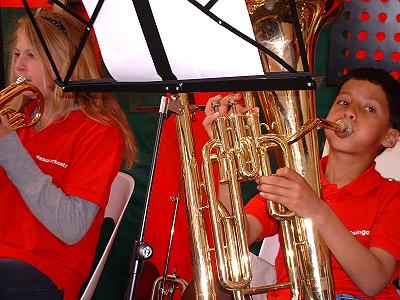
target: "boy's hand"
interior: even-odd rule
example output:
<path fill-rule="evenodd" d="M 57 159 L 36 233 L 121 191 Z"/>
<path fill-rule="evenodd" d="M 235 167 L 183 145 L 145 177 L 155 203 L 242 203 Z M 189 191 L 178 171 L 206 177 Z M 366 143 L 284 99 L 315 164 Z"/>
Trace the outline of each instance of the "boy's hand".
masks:
<path fill-rule="evenodd" d="M 11 126 L 9 123 L 8 119 L 4 116 L 0 116 L 0 138 L 6 135 L 12 131 Z"/>
<path fill-rule="evenodd" d="M 263 176 L 256 179 L 260 193 L 263 198 L 282 204 L 298 215 L 305 218 L 311 218 L 317 215 L 323 203 L 322 201 L 303 177 L 296 172 L 286 167 L 277 170 L 276 174 L 272 176 Z"/>
<path fill-rule="evenodd" d="M 227 115 L 230 113 L 229 102 L 231 100 L 235 100 L 237 101 L 241 99 L 241 94 L 230 94 L 224 97 L 220 95 L 209 98 L 206 105 L 205 110 L 206 117 L 203 121 L 203 125 L 209 137 L 213 139 L 212 123 L 219 117 L 223 115 Z M 247 112 L 249 110 L 253 107 L 244 107 L 240 105 L 236 106 L 238 112 L 243 113 Z M 212 103 L 217 103 L 220 105 L 217 112 L 212 106 Z"/>

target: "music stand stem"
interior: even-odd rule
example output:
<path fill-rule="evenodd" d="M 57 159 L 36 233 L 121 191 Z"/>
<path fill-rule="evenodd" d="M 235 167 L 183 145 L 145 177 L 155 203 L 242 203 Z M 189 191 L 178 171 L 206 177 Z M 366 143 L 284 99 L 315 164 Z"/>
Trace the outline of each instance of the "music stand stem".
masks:
<path fill-rule="evenodd" d="M 125 300 L 133 300 L 134 298 L 137 282 L 143 267 L 143 262 L 151 257 L 153 253 L 153 250 L 151 246 L 144 242 L 144 236 L 146 225 L 153 183 L 156 164 L 158 156 L 160 140 L 164 121 L 167 117 L 167 102 L 168 98 L 164 96 L 161 97 L 161 98 L 157 131 L 156 130 L 155 142 L 153 150 L 153 155 L 151 163 L 145 202 L 141 228 L 139 238 L 133 242 L 131 260 L 129 268 L 129 280 L 125 295 Z"/>

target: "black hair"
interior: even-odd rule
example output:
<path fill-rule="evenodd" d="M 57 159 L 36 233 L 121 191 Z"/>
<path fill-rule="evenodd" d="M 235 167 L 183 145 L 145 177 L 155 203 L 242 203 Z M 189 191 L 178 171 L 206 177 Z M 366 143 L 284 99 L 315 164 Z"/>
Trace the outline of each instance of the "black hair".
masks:
<path fill-rule="evenodd" d="M 385 93 L 389 108 L 389 117 L 391 124 L 392 128 L 400 130 L 400 83 L 393 78 L 389 73 L 382 69 L 374 68 L 358 68 L 350 71 L 344 76 L 339 79 L 337 93 L 335 98 L 344 84 L 351 79 L 366 80 L 381 87 Z"/>

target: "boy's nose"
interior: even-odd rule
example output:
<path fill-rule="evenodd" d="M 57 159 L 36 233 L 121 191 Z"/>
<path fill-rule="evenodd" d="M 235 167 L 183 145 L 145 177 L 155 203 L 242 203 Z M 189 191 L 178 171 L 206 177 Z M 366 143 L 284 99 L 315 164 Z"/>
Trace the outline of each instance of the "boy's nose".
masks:
<path fill-rule="evenodd" d="M 356 119 L 356 115 L 355 112 L 349 109 L 347 109 L 347 110 L 343 112 L 342 116 L 343 118 L 347 118 L 351 120 L 355 120 Z"/>

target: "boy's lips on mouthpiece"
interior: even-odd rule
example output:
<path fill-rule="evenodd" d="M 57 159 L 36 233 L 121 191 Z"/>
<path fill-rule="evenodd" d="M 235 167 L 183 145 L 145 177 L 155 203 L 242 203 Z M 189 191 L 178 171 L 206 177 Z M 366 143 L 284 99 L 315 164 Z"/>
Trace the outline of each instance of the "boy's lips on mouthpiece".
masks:
<path fill-rule="evenodd" d="M 335 133 L 338 137 L 343 138 L 349 137 L 348 136 L 352 133 L 350 133 L 343 131 L 335 131 Z"/>
<path fill-rule="evenodd" d="M 338 137 L 343 138 L 347 137 L 352 134 L 352 122 L 346 119 L 338 119 L 340 120 L 336 121 L 338 128 L 339 129 L 335 130 L 335 133 Z"/>

